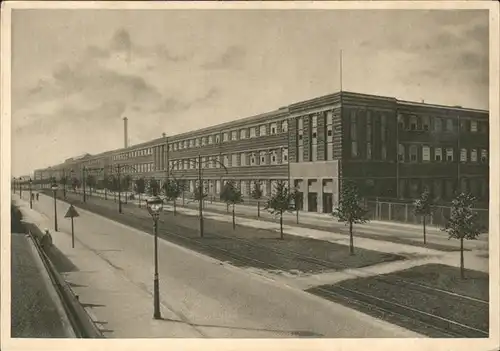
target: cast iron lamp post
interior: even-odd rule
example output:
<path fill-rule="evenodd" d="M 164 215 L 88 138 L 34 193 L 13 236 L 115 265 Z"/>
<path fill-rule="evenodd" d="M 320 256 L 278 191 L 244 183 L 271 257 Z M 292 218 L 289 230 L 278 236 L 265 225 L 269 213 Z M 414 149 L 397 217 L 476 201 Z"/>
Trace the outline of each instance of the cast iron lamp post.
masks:
<path fill-rule="evenodd" d="M 153 219 L 154 225 L 154 319 L 161 319 L 160 305 L 159 298 L 159 291 L 158 268 L 158 222 L 159 216 L 163 209 L 163 201 L 159 196 L 155 196 L 147 200 L 147 208 Z"/>
<path fill-rule="evenodd" d="M 58 189 L 58 185 L 57 184 L 54 179 L 54 181 L 52 184 L 51 188 L 53 192 L 54 206 L 54 227 L 56 232 L 58 231 L 57 216 L 57 206 L 56 197 L 56 193 Z"/>

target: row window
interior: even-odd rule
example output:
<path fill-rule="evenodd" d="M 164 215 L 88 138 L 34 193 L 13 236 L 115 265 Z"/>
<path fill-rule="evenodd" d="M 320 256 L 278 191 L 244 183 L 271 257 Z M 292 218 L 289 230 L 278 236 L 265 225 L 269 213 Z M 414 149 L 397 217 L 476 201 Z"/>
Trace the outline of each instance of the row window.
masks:
<path fill-rule="evenodd" d="M 288 162 L 288 148 L 281 148 L 281 154 L 279 153 L 279 149 L 274 149 L 263 151 L 259 151 L 224 155 L 220 156 L 210 156 L 202 157 L 202 168 L 221 168 L 221 162 L 226 168 L 236 167 L 262 165 L 276 165 L 286 163 Z M 168 162 L 171 170 L 181 170 L 198 169 L 198 163 L 197 159 L 182 159 Z"/>
<path fill-rule="evenodd" d="M 443 131 L 452 132 L 456 131 L 458 124 L 459 117 L 455 118 L 429 117 L 431 116 L 415 116 L 417 115 L 406 116 L 402 114 L 398 114 L 398 125 L 400 130 L 417 131 L 428 131 L 432 130 L 436 132 L 441 132 Z M 460 130 L 463 132 L 488 132 L 488 121 L 480 121 L 472 119 L 461 118 L 460 121 Z"/>
<path fill-rule="evenodd" d="M 222 142 L 236 141 L 244 139 L 257 137 L 257 131 L 259 131 L 259 136 L 274 135 L 281 133 L 288 133 L 288 120 L 279 122 L 275 122 L 268 124 L 264 124 L 257 127 L 244 128 L 244 129 L 228 131 L 222 133 Z M 221 134 L 217 134 L 181 141 L 169 144 L 169 150 L 174 151 L 196 147 L 221 143 L 220 142 Z M 281 126 L 281 131 L 278 130 L 278 126 Z"/>
<path fill-rule="evenodd" d="M 453 162 L 456 149 L 448 147 L 447 148 L 437 147 L 432 147 L 425 145 L 421 146 L 417 145 L 412 145 L 406 146 L 402 144 L 398 144 L 398 162 L 417 162 L 421 161 L 426 162 L 434 161 L 437 162 Z M 472 149 L 460 148 L 460 162 L 475 162 L 488 163 L 488 151 L 485 149 Z M 406 155 L 405 148 L 408 147 L 408 152 Z M 421 152 L 419 157 L 419 148 Z M 432 150 L 433 155 L 430 154 Z"/>
<path fill-rule="evenodd" d="M 121 160 L 138 157 L 147 156 L 152 154 L 152 149 L 154 148 L 145 148 L 143 149 L 135 150 L 126 152 L 116 155 L 115 155 L 111 158 L 114 160 Z"/>

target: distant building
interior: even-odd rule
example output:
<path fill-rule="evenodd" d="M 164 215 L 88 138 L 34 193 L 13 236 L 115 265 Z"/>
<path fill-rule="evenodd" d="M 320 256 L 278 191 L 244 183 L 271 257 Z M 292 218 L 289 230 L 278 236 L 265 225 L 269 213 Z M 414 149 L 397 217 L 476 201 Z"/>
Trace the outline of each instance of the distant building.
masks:
<path fill-rule="evenodd" d="M 135 177 L 155 178 L 162 182 L 167 178 L 177 178 L 185 182 L 188 192 L 193 192 L 197 183 L 198 171 L 195 162 L 201 158 L 205 188 L 211 196 L 218 197 L 225 181 L 232 178 L 240 188 L 247 204 L 253 201 L 249 196 L 255 181 L 261 182 L 265 198 L 270 195 L 277 180 L 283 180 L 302 193 L 302 209 L 311 212 L 330 212 L 338 201 L 342 182 L 348 179 L 356 182 L 366 198 L 381 198 L 404 201 L 416 198 L 426 187 L 437 201 L 449 202 L 458 190 L 468 190 L 483 202 L 488 202 L 489 160 L 489 111 L 450 106 L 444 106 L 398 100 L 394 98 L 346 92 L 341 92 L 293 104 L 271 112 L 169 137 L 163 137 L 138 145 L 72 160 L 48 169 L 34 171 L 38 175 L 67 174 L 73 170 L 73 177 L 81 178 L 83 166 L 89 167 L 101 181 L 117 170 L 119 164 L 123 173 Z"/>

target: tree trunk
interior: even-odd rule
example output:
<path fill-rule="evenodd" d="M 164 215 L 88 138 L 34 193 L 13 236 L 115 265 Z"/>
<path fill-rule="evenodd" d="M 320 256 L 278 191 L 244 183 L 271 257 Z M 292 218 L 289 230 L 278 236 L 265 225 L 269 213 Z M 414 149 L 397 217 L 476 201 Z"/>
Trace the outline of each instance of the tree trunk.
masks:
<path fill-rule="evenodd" d="M 233 226 L 233 230 L 235 230 L 235 206 L 233 203 L 232 212 L 232 218 Z"/>
<path fill-rule="evenodd" d="M 138 193 L 139 204 L 139 208 L 141 208 L 141 193 Z"/>
<path fill-rule="evenodd" d="M 296 214 L 296 223 L 299 224 L 299 212 L 297 209 Z"/>
<path fill-rule="evenodd" d="M 259 202 L 258 200 L 257 205 L 258 219 L 260 216 L 260 200 Z"/>
<path fill-rule="evenodd" d="M 229 213 L 229 203 L 227 203 L 226 206 L 226 212 Z"/>
<path fill-rule="evenodd" d="M 176 214 L 176 200 L 174 197 L 173 202 L 174 212 L 173 210 L 174 213 L 174 217 Z"/>
<path fill-rule="evenodd" d="M 354 250 L 353 233 L 353 224 L 351 221 L 349 224 L 350 242 L 350 255 L 354 255 Z"/>
<path fill-rule="evenodd" d="M 284 239 L 283 230 L 283 212 L 280 212 L 280 237 L 282 241 Z"/>
<path fill-rule="evenodd" d="M 461 278 L 463 279 L 465 278 L 464 265 L 464 255 L 463 238 L 460 238 L 460 268 Z"/>
<path fill-rule="evenodd" d="M 426 244 L 426 217 L 424 214 L 423 219 L 423 234 L 424 244 Z"/>

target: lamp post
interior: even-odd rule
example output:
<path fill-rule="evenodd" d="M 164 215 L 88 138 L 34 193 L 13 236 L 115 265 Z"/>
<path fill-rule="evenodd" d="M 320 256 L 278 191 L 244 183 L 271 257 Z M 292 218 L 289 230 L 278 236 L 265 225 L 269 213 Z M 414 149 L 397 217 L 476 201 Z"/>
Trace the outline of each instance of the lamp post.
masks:
<path fill-rule="evenodd" d="M 56 232 L 58 231 L 57 216 L 57 206 L 56 197 L 56 193 L 58 189 L 58 186 L 54 179 L 51 188 L 53 192 L 54 206 L 54 227 Z"/>
<path fill-rule="evenodd" d="M 32 190 L 32 180 L 30 176 L 29 182 L 30 202 L 30 209 L 34 208 L 32 206 L 32 195 L 33 197 Z"/>
<path fill-rule="evenodd" d="M 22 197 L 22 178 L 19 178 L 19 183 L 18 181 L 19 187 L 19 195 L 21 199 Z"/>
<path fill-rule="evenodd" d="M 154 319 L 161 319 L 160 305 L 159 300 L 159 290 L 158 267 L 158 222 L 159 216 L 163 208 L 163 201 L 159 196 L 155 196 L 147 200 L 147 205 L 148 211 L 151 215 L 153 219 L 154 227 Z"/>

